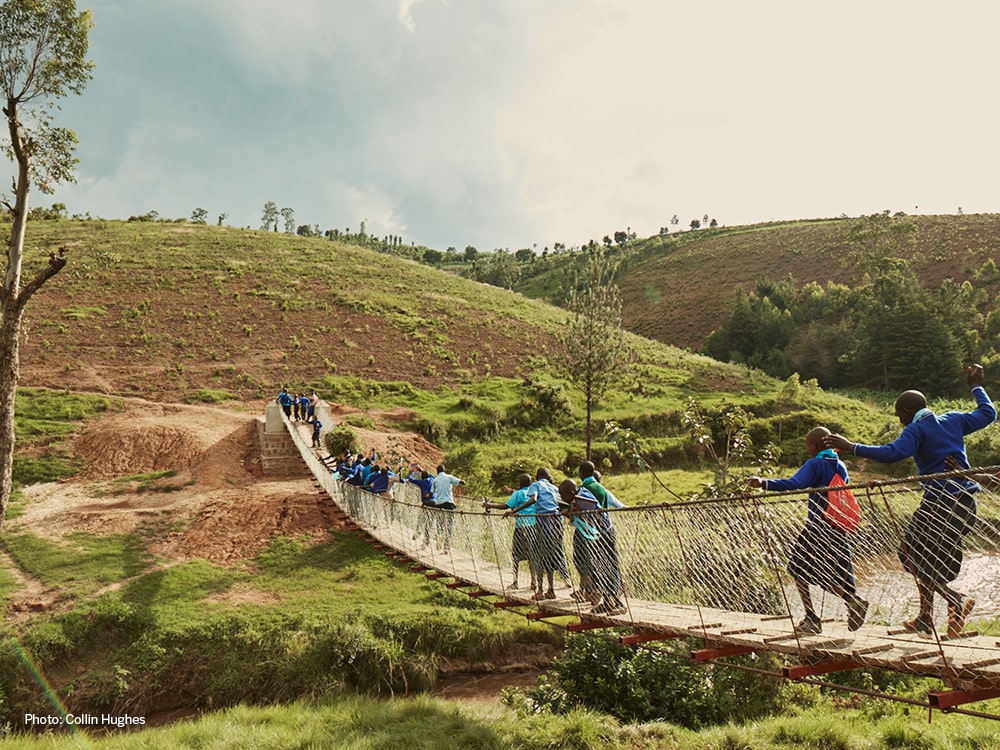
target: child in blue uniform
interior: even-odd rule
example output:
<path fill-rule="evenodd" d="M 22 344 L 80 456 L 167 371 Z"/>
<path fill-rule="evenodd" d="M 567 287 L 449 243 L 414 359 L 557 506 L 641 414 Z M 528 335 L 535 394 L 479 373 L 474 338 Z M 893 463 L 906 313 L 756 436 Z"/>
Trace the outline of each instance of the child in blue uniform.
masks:
<path fill-rule="evenodd" d="M 827 502 L 827 492 L 809 492 L 806 522 L 793 547 L 789 558 L 788 571 L 794 580 L 805 610 L 805 617 L 796 627 L 799 633 L 812 634 L 822 632 L 821 620 L 813 608 L 809 585 L 816 585 L 844 599 L 848 610 L 848 629 L 854 631 L 861 627 L 867 614 L 868 602 L 860 598 L 856 592 L 852 555 L 847 532 L 831 524 L 824 515 Z M 828 487 L 836 472 L 847 485 L 849 479 L 847 468 L 832 449 L 825 449 L 823 443 L 831 434 L 826 427 L 816 427 L 806 435 L 805 442 L 811 456 L 790 479 L 766 479 L 754 475 L 746 480 L 750 487 L 774 491 L 796 490 Z"/>

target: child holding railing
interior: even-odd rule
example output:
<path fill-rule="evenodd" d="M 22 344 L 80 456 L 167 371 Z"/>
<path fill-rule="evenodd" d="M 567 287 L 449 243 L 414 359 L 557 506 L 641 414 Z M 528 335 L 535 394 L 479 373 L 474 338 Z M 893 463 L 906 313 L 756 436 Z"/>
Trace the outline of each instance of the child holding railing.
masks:
<path fill-rule="evenodd" d="M 812 634 L 821 633 L 822 623 L 812 604 L 810 585 L 816 585 L 842 598 L 847 606 L 849 630 L 854 631 L 863 625 L 868 609 L 868 602 L 860 598 L 856 591 L 852 555 L 847 531 L 831 522 L 825 514 L 829 492 L 811 491 L 808 496 L 806 523 L 796 540 L 789 557 L 788 570 L 794 580 L 805 610 L 805 617 L 795 627 L 799 633 Z M 747 479 L 749 487 L 775 491 L 821 488 L 828 487 L 836 473 L 845 483 L 849 483 L 847 468 L 832 449 L 824 448 L 824 441 L 832 435 L 827 427 L 817 426 L 805 436 L 806 447 L 811 456 L 792 477 L 785 479 L 767 479 L 753 475 Z"/>

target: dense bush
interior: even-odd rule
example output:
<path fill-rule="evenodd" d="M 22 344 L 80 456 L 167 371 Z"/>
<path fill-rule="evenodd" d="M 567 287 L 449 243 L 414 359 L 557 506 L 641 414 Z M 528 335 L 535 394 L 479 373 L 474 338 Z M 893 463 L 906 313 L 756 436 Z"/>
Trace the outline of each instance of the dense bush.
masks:
<path fill-rule="evenodd" d="M 530 380 L 520 384 L 521 398 L 517 403 L 508 408 L 505 420 L 509 426 L 524 428 L 551 428 L 558 425 L 566 425 L 573 413 L 573 405 L 565 384 L 555 381 Z"/>
<path fill-rule="evenodd" d="M 353 450 L 357 445 L 357 437 L 354 431 L 349 427 L 345 425 L 338 425 L 324 434 L 324 444 L 329 455 L 337 456 L 341 456 L 348 450 Z"/>
<path fill-rule="evenodd" d="M 569 638 L 565 653 L 556 662 L 539 687 L 526 691 L 527 698 L 536 708 L 563 713 L 580 706 L 610 714 L 626 722 L 663 720 L 690 728 L 755 719 L 777 711 L 781 706 L 782 680 L 778 677 L 721 666 L 691 664 L 686 655 L 692 645 L 684 640 L 663 648 L 625 648 L 611 639 L 578 634 Z M 777 669 L 776 656 L 743 656 L 756 668 Z"/>
<path fill-rule="evenodd" d="M 130 711 L 138 713 L 188 706 L 218 707 L 246 703 L 268 703 L 349 691 L 384 696 L 426 691 L 434 684 L 440 657 L 485 659 L 508 646 L 514 629 L 492 628 L 472 613 L 450 611 L 431 616 L 374 615 L 343 619 L 298 614 L 263 616 L 245 612 L 229 612 L 186 626 L 158 627 L 142 609 L 110 598 L 99 601 L 90 612 L 76 611 L 35 627 L 20 642 L 10 637 L 0 641 L 0 729 L 8 722 L 17 725 L 24 712 L 46 712 L 49 698 L 35 680 L 34 669 L 51 674 L 59 664 L 94 661 L 93 667 L 61 682 L 57 695 L 70 711 Z"/>

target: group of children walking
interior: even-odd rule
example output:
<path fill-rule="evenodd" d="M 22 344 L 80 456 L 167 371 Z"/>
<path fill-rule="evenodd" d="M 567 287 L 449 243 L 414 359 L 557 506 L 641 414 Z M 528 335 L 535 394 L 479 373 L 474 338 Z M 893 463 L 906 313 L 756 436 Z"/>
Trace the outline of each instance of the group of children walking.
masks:
<path fill-rule="evenodd" d="M 515 526 L 512 548 L 513 570 L 513 587 L 517 588 L 518 567 L 521 561 L 528 561 L 534 600 L 555 599 L 554 580 L 557 571 L 568 578 L 563 542 L 564 516 L 568 517 L 573 527 L 573 561 L 580 579 L 580 587 L 570 595 L 579 602 L 590 602 L 594 614 L 616 615 L 625 611 L 616 535 L 608 509 L 622 506 L 602 484 L 593 463 L 588 460 L 581 463 L 579 469 L 580 484 L 568 477 L 556 487 L 549 469 L 540 467 L 533 482 L 528 474 L 519 475 L 519 486 L 504 503 L 483 502 L 484 508 L 503 509 L 505 517 L 515 516 Z"/>
<path fill-rule="evenodd" d="M 276 399 L 286 415 L 291 421 L 303 421 L 309 423 L 313 422 L 315 415 L 315 407 L 320 399 L 314 390 L 310 396 L 303 392 L 289 392 L 283 385 Z"/>
<path fill-rule="evenodd" d="M 839 455 L 851 455 L 888 464 L 912 457 L 921 476 L 951 474 L 922 481 L 922 501 L 904 528 L 897 555 L 905 570 L 914 577 L 919 597 L 919 614 L 903 624 L 903 630 L 926 636 L 932 635 L 935 594 L 943 597 L 948 607 L 947 637 L 958 637 L 975 605 L 975 599 L 950 587 L 962 567 L 962 539 L 976 523 L 978 483 L 954 471 L 970 468 L 963 437 L 994 423 L 998 414 L 984 388 L 985 374 L 980 364 L 967 367 L 966 380 L 977 406 L 970 412 L 949 411 L 939 415 L 928 409 L 925 395 L 915 390 L 906 391 L 895 401 L 895 413 L 903 428 L 897 439 L 885 445 L 866 445 L 817 426 L 804 437 L 810 457 L 791 478 L 773 480 L 754 475 L 746 481 L 751 488 L 773 491 L 810 489 L 805 523 L 791 550 L 788 566 L 806 613 L 795 629 L 802 635 L 821 633 L 823 623 L 812 602 L 810 586 L 818 586 L 845 601 L 849 631 L 864 625 L 870 604 L 857 593 L 849 530 L 831 518 L 830 484 L 850 484 L 849 473 Z M 563 543 L 563 516 L 573 524 L 573 557 L 582 585 L 572 596 L 593 603 L 595 613 L 616 614 L 624 610 L 616 537 L 608 509 L 622 506 L 601 484 L 593 463 L 585 460 L 580 466 L 580 484 L 569 478 L 556 487 L 548 469 L 540 468 L 534 480 L 524 473 L 506 503 L 483 502 L 484 507 L 502 509 L 515 517 L 513 545 L 514 587 L 520 561 L 528 561 L 534 599 L 555 598 L 553 578 L 557 571 L 567 574 Z M 396 482 L 412 482 L 420 488 L 423 505 L 453 511 L 452 488 L 464 483 L 439 466 L 436 475 L 423 471 L 415 463 L 405 478 L 375 464 L 375 453 L 367 457 L 346 455 L 333 471 L 345 481 L 383 495 Z M 288 393 L 284 386 L 276 399 L 289 418 L 313 424 L 313 445 L 319 448 L 321 425 L 314 410 L 319 397 Z M 429 544 L 430 520 L 423 515 L 415 539 L 422 533 Z M 446 546 L 450 540 L 451 514 L 440 530 Z"/>

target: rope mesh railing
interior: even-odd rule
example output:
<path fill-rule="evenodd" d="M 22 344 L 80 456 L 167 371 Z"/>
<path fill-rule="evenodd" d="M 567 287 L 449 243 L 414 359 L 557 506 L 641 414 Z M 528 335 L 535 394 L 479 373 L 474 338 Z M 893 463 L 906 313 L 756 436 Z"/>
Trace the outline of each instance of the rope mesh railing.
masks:
<path fill-rule="evenodd" d="M 747 650 L 773 649 L 804 661 L 845 657 L 856 663 L 943 677 L 952 685 L 1000 690 L 1000 575 L 1000 484 L 985 480 L 977 494 L 978 520 L 963 538 L 964 558 L 960 573 L 951 585 L 976 603 L 960 636 L 948 638 L 946 601 L 937 597 L 933 630 L 928 636 L 906 632 L 899 626 L 919 613 L 914 575 L 905 569 L 898 556 L 902 534 L 922 499 L 921 478 L 913 477 L 853 487 L 862 509 L 860 527 L 849 535 L 858 595 L 869 602 L 865 624 L 855 632 L 847 630 L 847 604 L 839 597 L 813 586 L 813 602 L 822 622 L 822 633 L 804 635 L 794 626 L 805 613 L 787 568 L 790 553 L 806 519 L 806 492 L 767 493 L 609 510 L 616 533 L 618 571 L 595 571 L 595 575 L 620 573 L 624 611 L 597 616 L 573 562 L 573 526 L 560 517 L 563 533 L 559 547 L 565 562 L 547 564 L 554 569 L 554 599 L 539 598 L 530 586 L 529 564 L 522 561 L 515 589 L 512 553 L 515 517 L 484 510 L 478 500 L 458 495 L 454 512 L 422 506 L 416 486 L 403 483 L 382 496 L 340 482 L 309 446 L 308 432 L 285 421 L 305 461 L 334 501 L 369 535 L 416 562 L 508 601 L 561 615 L 570 614 L 667 636 L 698 635 L 713 643 L 745 645 Z M 999 466 L 978 470 L 995 476 Z M 598 554 L 591 564 L 610 564 Z"/>

